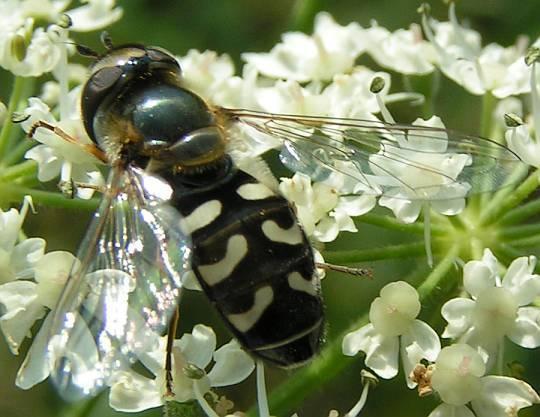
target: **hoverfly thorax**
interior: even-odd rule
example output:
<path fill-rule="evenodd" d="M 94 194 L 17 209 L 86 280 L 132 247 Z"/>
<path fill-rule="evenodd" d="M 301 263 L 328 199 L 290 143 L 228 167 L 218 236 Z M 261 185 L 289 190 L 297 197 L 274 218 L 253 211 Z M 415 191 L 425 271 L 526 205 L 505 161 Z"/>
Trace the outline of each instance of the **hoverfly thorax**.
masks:
<path fill-rule="evenodd" d="M 160 48 L 128 45 L 111 49 L 94 64 L 91 75 L 84 87 L 81 105 L 86 130 L 91 139 L 105 152 L 112 163 L 119 160 L 128 163 L 133 162 L 152 171 L 172 170 L 188 174 L 195 169 L 199 172 L 203 169 L 222 165 L 224 158 L 224 138 L 214 119 L 214 115 L 207 104 L 198 95 L 183 87 L 180 66 L 174 57 Z"/>

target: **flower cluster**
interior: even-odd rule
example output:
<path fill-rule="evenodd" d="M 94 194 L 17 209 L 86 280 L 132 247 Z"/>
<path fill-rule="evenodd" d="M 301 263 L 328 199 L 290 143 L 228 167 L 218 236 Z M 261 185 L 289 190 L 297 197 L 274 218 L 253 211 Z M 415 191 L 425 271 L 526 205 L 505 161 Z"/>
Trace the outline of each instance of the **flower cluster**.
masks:
<path fill-rule="evenodd" d="M 237 72 L 229 55 L 191 50 L 177 59 L 182 69 L 182 86 L 199 95 L 216 110 L 253 116 L 223 125 L 229 153 L 238 167 L 287 199 L 314 248 L 316 267 L 352 272 L 356 269 L 326 264 L 322 256 L 345 263 L 417 257 L 419 244 L 425 243 L 430 267 L 433 253 L 437 263 L 416 288 L 406 282 L 401 269 L 370 304 L 369 312 L 342 337 L 328 341 L 330 348 L 322 356 L 338 362 L 364 351 L 364 365 L 383 380 L 396 377 L 401 367 L 408 388 L 417 388 L 421 397 L 434 392 L 441 401 L 429 417 L 484 417 L 516 415 L 520 409 L 540 403 L 536 390 L 525 381 L 505 374 L 502 364 L 508 359 L 504 346 L 508 339 L 523 349 L 540 347 L 540 279 L 535 256 L 523 256 L 539 244 L 537 222 L 538 201 L 527 198 L 539 189 L 540 147 L 536 133 L 540 127 L 540 99 L 536 63 L 540 58 L 539 40 L 528 50 L 528 41 L 520 37 L 512 46 L 483 45 L 480 34 L 458 22 L 454 2 L 450 3 L 448 21 L 436 21 L 424 5 L 420 22 L 392 32 L 374 21 L 367 28 L 355 23 L 340 25 L 327 13 L 317 14 L 312 35 L 290 31 L 267 53 L 243 53 L 244 66 Z M 5 207 L 22 200 L 20 209 L 0 210 L 0 328 L 12 353 L 17 354 L 26 338 L 34 338 L 17 376 L 16 385 L 26 390 L 51 376 L 50 329 L 56 304 L 67 281 L 82 261 L 65 251 L 45 252 L 45 239 L 25 236 L 22 225 L 33 203 L 62 205 L 59 194 L 39 189 L 35 185 L 59 179 L 61 183 L 78 184 L 70 204 L 82 204 L 105 186 L 103 161 L 87 151 L 92 146 L 78 108 L 86 73 L 83 67 L 70 63 L 76 32 L 100 30 L 121 18 L 122 11 L 113 0 L 88 0 L 72 9 L 68 0 L 4 0 L 0 4 L 0 65 L 21 80 L 50 73 L 53 78 L 25 103 L 0 104 L 0 203 Z M 209 417 L 239 415 L 231 401 L 217 394 L 222 388 L 245 381 L 256 369 L 260 417 L 269 417 L 262 363 L 254 361 L 235 339 L 219 347 L 215 331 L 199 323 L 175 341 L 141 329 L 145 341 L 129 340 L 144 347 L 133 367 L 120 363 L 103 384 L 108 387 L 111 408 L 130 413 L 161 406 L 194 404 Z M 409 124 L 397 123 L 390 110 L 393 103 L 429 108 L 436 98 L 429 91 L 414 92 L 408 82 L 411 76 L 434 80 L 439 72 L 467 92 L 487 99 L 482 131 L 494 137 L 489 140 L 448 130 L 443 118 L 429 113 Z M 358 226 L 363 222 L 406 234 L 406 238 L 384 251 L 377 236 L 363 236 Z M 362 395 L 345 417 L 358 416 L 377 377 L 364 369 Z M 345 231 L 363 238 L 368 249 L 348 248 L 340 254 L 339 237 Z M 83 346 L 91 358 L 79 358 L 84 365 L 98 363 L 94 345 L 110 343 L 111 339 L 95 341 L 85 332 L 92 347 Z M 291 173 L 275 175 L 267 162 L 276 156 Z M 182 277 L 184 289 L 202 289 L 190 270 Z M 440 335 L 426 321 L 440 315 L 448 323 Z M 117 277 L 132 293 L 134 277 L 122 269 Z M 10 138 L 13 121 L 20 122 L 20 143 Z M 394 75 L 404 76 L 406 91 L 395 91 Z M 453 275 L 451 267 L 462 268 L 462 280 Z M 284 401 L 297 402 L 292 389 Z M 309 373 L 298 373 L 313 386 Z M 409 243 L 411 236 L 423 235 L 423 239 Z M 341 415 L 334 410 L 322 413 L 334 417 Z M 445 296 L 439 307 L 430 302 Z M 32 142 L 21 139 L 32 131 Z M 56 129 L 36 128 L 36 122 Z M 325 245 L 336 250 L 324 254 Z"/>

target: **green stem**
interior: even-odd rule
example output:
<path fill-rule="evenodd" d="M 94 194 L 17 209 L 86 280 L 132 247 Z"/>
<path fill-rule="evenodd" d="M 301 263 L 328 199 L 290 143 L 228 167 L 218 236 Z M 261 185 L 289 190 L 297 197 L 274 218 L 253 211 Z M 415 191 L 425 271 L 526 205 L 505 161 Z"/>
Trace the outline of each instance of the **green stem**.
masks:
<path fill-rule="evenodd" d="M 348 333 L 355 330 L 367 324 L 369 320 L 367 311 L 351 326 L 334 339 L 328 342 L 320 354 L 307 366 L 301 369 L 274 390 L 272 392 L 270 398 L 270 410 L 272 415 L 283 416 L 291 416 L 291 411 L 308 396 L 318 391 L 341 373 L 344 369 L 352 364 L 355 359 L 343 355 L 341 345 L 343 337 Z M 458 246 L 454 245 L 447 253 L 443 259 L 432 271 L 418 288 L 421 302 L 429 302 L 431 298 L 436 296 L 447 273 L 451 268 L 458 253 Z M 256 416 L 256 412 L 254 409 L 247 414 L 251 417 Z"/>
<path fill-rule="evenodd" d="M 540 171 L 536 170 L 528 176 L 526 180 L 521 183 L 515 190 L 502 189 L 494 196 L 482 212 L 480 216 L 479 223 L 480 226 L 488 225 L 502 217 L 505 214 L 511 209 L 515 207 L 537 189 L 539 184 L 539 175 Z"/>
<path fill-rule="evenodd" d="M 312 30 L 314 18 L 318 11 L 322 10 L 323 0 L 296 0 L 293 7 L 292 12 L 290 19 L 290 28 L 294 30 L 306 32 L 310 32 Z"/>
<path fill-rule="evenodd" d="M 519 257 L 524 256 L 524 253 L 518 250 L 512 246 L 508 244 L 496 243 L 489 249 L 492 249 L 498 259 L 504 260 L 504 263 L 508 264 L 514 259 Z"/>
<path fill-rule="evenodd" d="M 16 76 L 14 82 L 13 89 L 10 97 L 5 121 L 0 132 L 0 161 L 3 161 L 6 156 L 6 152 L 9 142 L 14 124 L 12 120 L 13 113 L 17 110 L 25 89 L 26 83 L 30 82 L 28 77 L 24 77 Z"/>
<path fill-rule="evenodd" d="M 493 124 L 492 120 L 495 107 L 497 103 L 497 99 L 490 92 L 486 92 L 482 97 L 482 110 L 480 130 L 480 135 L 487 138 L 491 136 L 493 129 Z"/>
<path fill-rule="evenodd" d="M 96 396 L 96 397 L 81 401 L 78 401 L 72 404 L 70 404 L 59 413 L 59 417 L 86 417 L 90 416 L 100 399 L 100 396 Z"/>
<path fill-rule="evenodd" d="M 499 224 L 503 225 L 519 223 L 539 213 L 540 213 L 540 198 L 526 203 L 522 205 L 508 211 L 506 215 L 499 220 Z"/>
<path fill-rule="evenodd" d="M 37 163 L 33 160 L 27 160 L 29 161 L 22 162 L 18 164 L 2 170 L 0 170 L 0 182 L 9 182 L 21 177 L 28 176 L 35 176 L 37 171 Z"/>
<path fill-rule="evenodd" d="M 27 151 L 35 145 L 35 142 L 26 138 L 20 141 L 13 149 L 9 151 L 4 160 L 6 166 L 9 166 L 18 163 L 23 157 Z"/>
<path fill-rule="evenodd" d="M 527 237 L 525 238 L 515 239 L 511 241 L 512 246 L 519 247 L 530 247 L 535 248 L 539 246 L 540 244 L 540 236 L 535 236 Z"/>
<path fill-rule="evenodd" d="M 34 203 L 51 207 L 71 209 L 96 210 L 99 204 L 100 199 L 94 198 L 89 200 L 77 199 L 69 199 L 59 193 L 55 192 L 44 191 L 23 187 L 13 184 L 0 183 L 0 206 L 4 206 L 13 203 L 20 203 L 26 195 L 30 195 L 32 198 Z"/>
<path fill-rule="evenodd" d="M 534 224 L 528 224 L 510 227 L 504 228 L 499 231 L 499 237 L 503 240 L 508 240 L 512 241 L 516 239 L 522 238 L 540 234 L 540 226 L 539 222 Z"/>
<path fill-rule="evenodd" d="M 423 240 L 418 242 L 386 246 L 378 248 L 342 251 L 325 251 L 324 254 L 325 261 L 335 264 L 353 264 L 368 261 L 374 261 L 386 259 L 394 259 L 414 257 L 419 257 L 425 255 L 425 244 Z M 440 243 L 438 240 L 433 242 L 435 247 L 440 247 Z"/>
<path fill-rule="evenodd" d="M 371 213 L 367 213 L 359 217 L 359 221 L 369 224 L 382 227 L 388 229 L 395 230 L 408 233 L 412 233 L 422 235 L 424 234 L 424 226 L 423 222 L 417 222 L 410 224 L 404 223 L 393 217 Z M 431 225 L 431 229 L 432 235 L 445 235 L 451 230 L 441 224 L 436 223 Z"/>

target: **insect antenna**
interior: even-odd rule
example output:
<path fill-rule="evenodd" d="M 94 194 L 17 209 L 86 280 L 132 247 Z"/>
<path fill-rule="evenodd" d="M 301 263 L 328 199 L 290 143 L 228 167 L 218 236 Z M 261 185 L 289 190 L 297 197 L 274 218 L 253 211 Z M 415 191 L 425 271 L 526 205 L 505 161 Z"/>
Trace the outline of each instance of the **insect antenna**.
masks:
<path fill-rule="evenodd" d="M 350 267 L 345 266 L 326 263 L 317 262 L 315 267 L 331 271 L 334 271 L 351 275 L 356 276 L 363 276 L 369 278 L 373 278 L 373 270 L 369 269 Z"/>

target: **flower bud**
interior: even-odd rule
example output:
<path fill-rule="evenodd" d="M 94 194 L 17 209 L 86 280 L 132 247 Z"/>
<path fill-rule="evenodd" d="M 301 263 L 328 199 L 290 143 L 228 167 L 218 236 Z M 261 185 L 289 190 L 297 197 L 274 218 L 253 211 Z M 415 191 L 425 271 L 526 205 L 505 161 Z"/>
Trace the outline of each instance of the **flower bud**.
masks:
<path fill-rule="evenodd" d="M 199 380 L 203 378 L 206 374 L 204 370 L 191 363 L 188 363 L 187 365 L 183 367 L 183 371 L 186 376 L 191 379 Z"/>
<path fill-rule="evenodd" d="M 378 76 L 373 79 L 371 84 L 370 87 L 370 91 L 375 94 L 379 93 L 384 88 L 385 84 L 385 80 L 381 77 Z"/>
<path fill-rule="evenodd" d="M 513 113 L 509 113 L 504 115 L 504 118 L 506 126 L 510 128 L 516 127 L 520 126 L 524 124 L 523 120 L 517 115 Z"/>

